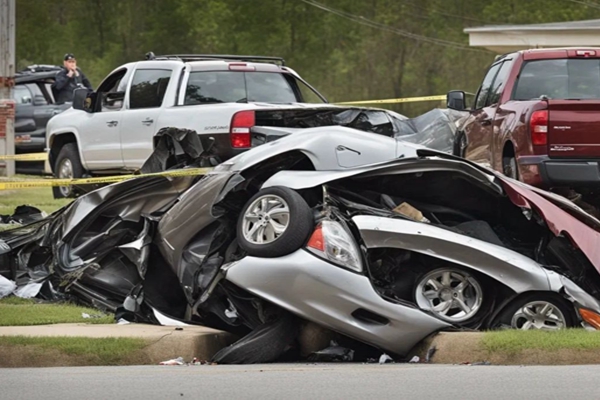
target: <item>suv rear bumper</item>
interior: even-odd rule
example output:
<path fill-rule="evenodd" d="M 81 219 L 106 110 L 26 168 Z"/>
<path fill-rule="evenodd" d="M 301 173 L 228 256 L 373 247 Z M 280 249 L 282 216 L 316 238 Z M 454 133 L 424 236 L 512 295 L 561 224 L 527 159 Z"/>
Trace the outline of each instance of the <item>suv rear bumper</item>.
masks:
<path fill-rule="evenodd" d="M 600 187 L 600 159 L 552 159 L 547 156 L 523 156 L 518 158 L 518 163 L 520 167 L 522 177 L 524 182 L 536 186 L 551 187 L 570 186 L 568 187 L 589 186 L 596 186 Z"/>

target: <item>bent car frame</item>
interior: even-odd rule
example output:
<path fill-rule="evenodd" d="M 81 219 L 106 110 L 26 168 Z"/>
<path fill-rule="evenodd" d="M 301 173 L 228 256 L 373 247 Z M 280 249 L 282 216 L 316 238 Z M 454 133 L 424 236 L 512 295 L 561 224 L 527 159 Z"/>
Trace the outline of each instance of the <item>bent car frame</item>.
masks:
<path fill-rule="evenodd" d="M 264 130 L 278 138 L 228 160 L 204 176 L 151 177 L 117 183 L 86 194 L 42 221 L 0 234 L 0 262 L 19 286 L 38 285 L 40 298 L 70 296 L 133 321 L 156 322 L 155 311 L 180 320 L 223 329 L 243 335 L 242 339 L 214 355 L 218 363 L 274 362 L 296 344 L 303 321 L 309 321 L 363 344 L 404 357 L 417 343 L 435 331 L 453 329 L 556 329 L 579 326 L 600 329 L 600 255 L 596 245 L 600 237 L 600 222 L 561 197 L 534 188 L 457 157 L 380 135 L 335 126 L 303 129 L 286 136 L 286 129 Z M 170 137 L 184 150 L 200 146 L 194 133 Z"/>

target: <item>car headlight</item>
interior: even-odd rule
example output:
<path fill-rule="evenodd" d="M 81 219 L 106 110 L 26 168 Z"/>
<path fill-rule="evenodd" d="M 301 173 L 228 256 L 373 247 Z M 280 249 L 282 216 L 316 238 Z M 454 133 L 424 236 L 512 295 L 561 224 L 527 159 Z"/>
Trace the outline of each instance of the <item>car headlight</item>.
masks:
<path fill-rule="evenodd" d="M 362 260 L 358 246 L 348 229 L 338 222 L 329 220 L 324 220 L 318 224 L 307 244 L 307 249 L 314 254 L 339 266 L 361 273 L 363 272 Z"/>

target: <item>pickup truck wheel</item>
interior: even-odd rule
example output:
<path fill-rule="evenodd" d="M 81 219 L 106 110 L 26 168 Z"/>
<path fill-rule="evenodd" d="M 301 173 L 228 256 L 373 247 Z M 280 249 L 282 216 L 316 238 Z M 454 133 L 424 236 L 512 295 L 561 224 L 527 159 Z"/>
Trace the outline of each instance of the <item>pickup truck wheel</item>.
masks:
<path fill-rule="evenodd" d="M 80 160 L 76 144 L 74 143 L 68 143 L 62 147 L 57 157 L 54 170 L 55 177 L 61 179 L 65 179 L 82 178 L 84 170 Z M 61 186 L 59 187 L 53 187 L 53 193 L 55 198 L 73 198 L 77 196 L 78 192 L 73 186 Z"/>
<path fill-rule="evenodd" d="M 510 178 L 517 180 L 519 179 L 518 164 L 517 166 L 516 158 L 513 156 L 503 157 L 503 171 L 504 175 Z"/>

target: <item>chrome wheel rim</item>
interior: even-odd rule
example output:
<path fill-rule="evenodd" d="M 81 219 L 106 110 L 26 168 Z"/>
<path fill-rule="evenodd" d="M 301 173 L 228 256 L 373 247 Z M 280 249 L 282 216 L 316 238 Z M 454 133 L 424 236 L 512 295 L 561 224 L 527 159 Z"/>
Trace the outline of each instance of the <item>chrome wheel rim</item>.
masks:
<path fill-rule="evenodd" d="M 565 316 L 559 308 L 553 304 L 546 301 L 533 301 L 524 305 L 516 311 L 511 320 L 511 327 L 515 329 L 528 330 L 534 329 L 543 330 L 558 330 L 566 327 L 566 323 Z"/>
<path fill-rule="evenodd" d="M 418 306 L 423 309 L 429 310 L 439 318 L 449 322 L 456 323 L 465 321 L 471 318 L 478 312 L 481 307 L 483 299 L 483 293 L 480 284 L 470 275 L 463 271 L 451 269 L 440 269 L 431 272 L 421 279 L 416 289 L 416 301 Z"/>
<path fill-rule="evenodd" d="M 289 225 L 290 215 L 288 204 L 281 197 L 274 195 L 266 195 L 260 197 L 253 201 L 247 209 L 243 217 L 243 234 L 245 239 L 252 244 L 266 244 L 271 243 L 278 239 L 287 229 Z"/>
<path fill-rule="evenodd" d="M 59 179 L 73 179 L 74 176 L 72 163 L 71 160 L 66 158 L 62 160 L 59 166 L 57 171 Z M 66 197 L 70 195 L 71 191 L 71 186 L 60 186 L 59 189 L 62 195 Z"/>

